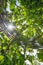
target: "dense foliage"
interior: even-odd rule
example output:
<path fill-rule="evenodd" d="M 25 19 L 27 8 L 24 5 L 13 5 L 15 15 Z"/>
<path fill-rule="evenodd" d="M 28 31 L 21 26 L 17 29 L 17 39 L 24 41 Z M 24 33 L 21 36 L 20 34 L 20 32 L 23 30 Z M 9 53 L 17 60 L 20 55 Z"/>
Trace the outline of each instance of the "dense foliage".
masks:
<path fill-rule="evenodd" d="M 40 64 L 39 62 L 43 62 L 43 0 L 0 0 L 0 65 L 39 65 L 37 64 L 41 65 Z M 13 28 L 10 29 L 8 26 L 9 25 L 13 25 Z"/>

